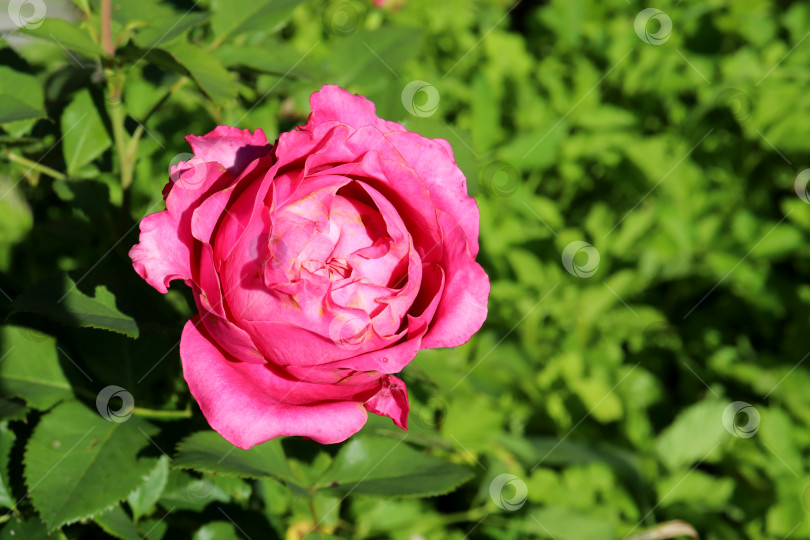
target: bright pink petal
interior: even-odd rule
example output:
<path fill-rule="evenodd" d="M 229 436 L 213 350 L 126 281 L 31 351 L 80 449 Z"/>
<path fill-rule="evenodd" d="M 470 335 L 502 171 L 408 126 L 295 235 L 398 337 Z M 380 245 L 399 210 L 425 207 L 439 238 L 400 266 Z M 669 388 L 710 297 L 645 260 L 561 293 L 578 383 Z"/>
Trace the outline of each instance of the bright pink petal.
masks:
<path fill-rule="evenodd" d="M 444 238 L 442 267 L 445 272 L 445 285 L 437 311 L 430 329 L 423 340 L 424 348 L 447 347 L 455 347 L 468 341 L 473 334 L 479 330 L 487 316 L 487 305 L 490 288 L 489 278 L 480 265 L 475 261 L 466 244 L 464 234 L 453 218 L 443 212 L 438 212 Z"/>
<path fill-rule="evenodd" d="M 420 176 L 427 186 L 431 199 L 437 208 L 451 215 L 465 234 L 466 240 L 470 247 L 470 253 L 474 258 L 478 252 L 478 242 L 480 214 L 475 200 L 468 195 L 466 178 L 454 161 L 452 151 L 446 141 L 440 139 L 432 140 L 415 133 L 386 133 L 386 138 L 394 144 L 405 162 Z"/>
<path fill-rule="evenodd" d="M 166 293 L 169 282 L 175 279 L 193 279 L 197 262 L 192 257 L 193 240 L 191 226 L 193 212 L 205 199 L 209 193 L 223 189 L 232 183 L 233 177 L 218 163 L 203 163 L 184 170 L 172 189 L 168 192 L 166 200 L 166 210 L 145 217 L 140 224 L 140 242 L 130 250 L 129 255 L 133 262 L 133 267 L 140 276 L 161 293 Z"/>
<path fill-rule="evenodd" d="M 181 341 L 180 350 L 184 375 L 191 392 L 212 428 L 233 444 L 245 449 L 279 436 L 304 436 L 324 444 L 341 442 L 359 430 L 367 421 L 367 413 L 362 404 L 377 392 L 377 383 L 360 386 L 321 385 L 288 378 L 264 365 L 245 363 L 231 360 L 214 345 L 197 325 L 198 321 L 196 316 L 185 325 Z"/>
<path fill-rule="evenodd" d="M 312 94 L 310 101 L 312 112 L 307 124 L 307 128 L 331 121 L 336 121 L 355 128 L 366 126 L 374 126 L 383 131 L 405 131 L 404 127 L 397 123 L 383 120 L 376 115 L 376 107 L 374 103 L 362 96 L 353 94 L 335 85 L 325 85 L 318 91 Z"/>
<path fill-rule="evenodd" d="M 396 425 L 402 429 L 407 430 L 407 418 L 409 410 L 407 390 L 403 381 L 392 375 L 385 375 L 381 380 L 381 389 L 370 399 L 364 405 L 366 410 L 375 414 L 388 417 L 392 419 Z"/>
<path fill-rule="evenodd" d="M 269 153 L 271 148 L 263 131 L 259 128 L 252 135 L 249 130 L 220 125 L 205 136 L 188 135 L 186 139 L 190 145 L 194 154 L 203 162 L 216 162 L 221 164 L 235 177 L 241 174 L 244 169 L 253 161 Z"/>

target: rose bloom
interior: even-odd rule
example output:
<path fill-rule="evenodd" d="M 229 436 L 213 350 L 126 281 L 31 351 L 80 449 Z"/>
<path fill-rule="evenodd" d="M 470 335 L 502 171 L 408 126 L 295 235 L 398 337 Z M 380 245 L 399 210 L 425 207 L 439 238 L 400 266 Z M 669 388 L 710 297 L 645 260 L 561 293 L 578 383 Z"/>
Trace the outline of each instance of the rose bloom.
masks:
<path fill-rule="evenodd" d="M 167 210 L 146 216 L 140 224 L 140 242 L 129 251 L 136 272 L 162 294 L 173 279 L 182 279 L 192 289 L 199 313 L 184 326 L 180 346 L 184 378 L 210 425 L 232 444 L 245 449 L 275 437 L 301 435 L 322 443 L 339 443 L 358 431 L 367 420 L 367 411 L 392 418 L 396 425 L 406 430 L 408 401 L 405 384 L 396 376 L 422 348 L 451 347 L 466 343 L 486 319 L 489 280 L 477 262 L 479 213 L 446 140 L 426 138 L 376 116 L 373 102 L 334 86 L 326 86 L 310 97 L 312 112 L 306 125 L 284 134 L 271 146 L 263 133 L 220 126 L 207 135 L 186 137 L 195 156 L 172 167 L 164 194 Z"/>

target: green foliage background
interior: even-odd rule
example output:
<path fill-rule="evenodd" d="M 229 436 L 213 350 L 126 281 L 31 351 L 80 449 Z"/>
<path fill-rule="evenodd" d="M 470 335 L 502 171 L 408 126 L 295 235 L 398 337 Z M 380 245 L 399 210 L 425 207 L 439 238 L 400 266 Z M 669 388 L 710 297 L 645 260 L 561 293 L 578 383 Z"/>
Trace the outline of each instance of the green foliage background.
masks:
<path fill-rule="evenodd" d="M 810 168 L 810 4 L 785 1 L 667 1 L 651 6 L 629 1 L 402 0 L 381 10 L 362 0 L 266 0 L 112 0 L 113 57 L 104 51 L 99 0 L 67 2 L 4 2 L 12 21 L 0 45 L 0 301 L 4 325 L 0 331 L 0 538 L 96 538 L 212 538 L 577 539 L 630 538 L 649 528 L 663 534 L 662 522 L 682 520 L 708 540 L 810 538 L 808 454 L 810 450 L 810 332 L 810 198 L 805 188 Z M 188 150 L 183 135 L 206 133 L 219 123 L 266 130 L 269 139 L 306 121 L 309 94 L 331 82 L 374 100 L 381 116 L 428 136 L 448 139 L 481 209 L 481 261 L 492 281 L 489 318 L 481 332 L 462 348 L 424 351 L 402 372 L 412 399 L 408 434 L 373 416 L 362 433 L 340 446 L 324 447 L 302 440 L 275 441 L 246 452 L 233 449 L 209 429 L 182 380 L 176 342 L 194 304 L 180 285 L 162 297 L 136 277 L 126 256 L 142 216 L 161 209 L 168 164 Z M 133 395 L 134 415 L 115 417 L 116 403 L 96 408 L 98 392 L 112 384 Z M 403 88 L 419 80 L 424 90 L 403 103 Z M 578 240 L 592 245 L 566 260 L 565 248 Z M 33 4 L 46 5 L 48 18 L 39 24 Z M 651 7 L 664 11 L 646 23 L 642 10 Z"/>

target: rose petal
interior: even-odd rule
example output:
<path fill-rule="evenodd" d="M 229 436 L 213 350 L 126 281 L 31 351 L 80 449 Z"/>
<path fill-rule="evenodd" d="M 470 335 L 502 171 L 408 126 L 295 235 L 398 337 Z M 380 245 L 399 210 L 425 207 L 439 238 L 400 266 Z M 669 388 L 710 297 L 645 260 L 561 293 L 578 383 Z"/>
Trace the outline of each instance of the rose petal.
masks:
<path fill-rule="evenodd" d="M 365 387 L 347 386 L 342 393 L 339 385 L 319 385 L 286 378 L 262 365 L 244 363 L 228 359 L 209 339 L 197 325 L 199 321 L 196 317 L 187 323 L 183 331 L 180 348 L 184 376 L 193 395 L 212 428 L 233 444 L 241 448 L 246 449 L 276 437 L 300 435 L 324 444 L 342 442 L 361 428 L 367 420 L 367 414 L 362 404 L 350 398 L 367 401 L 370 397 Z"/>
<path fill-rule="evenodd" d="M 452 216 L 464 232 L 472 257 L 478 254 L 478 242 L 480 214 L 475 200 L 468 195 L 466 178 L 456 164 L 448 143 L 440 139 L 432 140 L 415 133 L 386 133 L 386 138 L 393 143 L 405 162 L 420 176 L 427 186 L 431 199 L 436 207 Z"/>
<path fill-rule="evenodd" d="M 402 429 L 407 430 L 407 418 L 409 410 L 407 390 L 404 382 L 398 378 L 392 375 L 386 375 L 381 378 L 381 388 L 375 395 L 364 404 L 366 410 L 375 414 L 388 417 L 392 419 L 396 425 Z"/>
<path fill-rule="evenodd" d="M 306 127 L 309 128 L 330 121 L 336 121 L 355 128 L 366 126 L 374 126 L 383 131 L 405 131 L 404 127 L 398 123 L 382 120 L 376 114 L 376 107 L 374 103 L 362 96 L 353 94 L 335 85 L 326 85 L 310 96 L 310 103 L 312 111 Z"/>
<path fill-rule="evenodd" d="M 233 127 L 221 125 L 209 133 L 203 136 L 188 135 L 186 139 L 190 145 L 194 154 L 204 162 L 216 162 L 221 164 L 235 177 L 241 174 L 248 165 L 255 160 L 268 154 L 271 148 L 262 129 L 257 129 L 252 135 L 248 129 L 243 130 Z"/>
<path fill-rule="evenodd" d="M 451 216 L 443 212 L 438 212 L 444 238 L 442 267 L 445 272 L 445 285 L 435 317 L 430 329 L 423 340 L 424 348 L 447 347 L 454 347 L 467 342 L 473 334 L 479 330 L 487 316 L 487 305 L 490 288 L 489 278 L 482 268 L 474 259 L 467 246 L 463 232 Z"/>
<path fill-rule="evenodd" d="M 189 279 L 193 278 L 196 262 L 192 258 L 193 238 L 191 232 L 192 213 L 211 192 L 223 189 L 233 182 L 233 178 L 219 163 L 203 163 L 186 169 L 168 194 L 166 200 L 166 210 L 147 216 L 141 221 L 139 243 L 130 250 L 129 255 L 133 262 L 134 268 L 139 275 L 161 293 L 166 293 L 169 282 L 175 279 Z"/>

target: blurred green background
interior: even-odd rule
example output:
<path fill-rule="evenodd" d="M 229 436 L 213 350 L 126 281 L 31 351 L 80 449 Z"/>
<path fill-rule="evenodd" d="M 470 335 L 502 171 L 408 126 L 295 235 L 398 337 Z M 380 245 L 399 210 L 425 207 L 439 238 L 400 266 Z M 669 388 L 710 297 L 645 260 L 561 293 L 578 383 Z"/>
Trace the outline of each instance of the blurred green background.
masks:
<path fill-rule="evenodd" d="M 633 0 L 485 1 L 392 0 L 380 8 L 362 0 L 175 0 L 112 0 L 115 59 L 106 58 L 100 39 L 100 1 L 0 1 L 4 40 L 0 42 L 0 281 L 3 328 L 0 368 L 6 397 L 0 403 L 0 504 L 5 510 L 0 538 L 44 535 L 39 515 L 69 538 L 302 538 L 320 521 L 308 538 L 480 539 L 743 538 L 808 538 L 810 423 L 810 247 L 810 3 L 762 0 L 638 3 Z M 164 298 L 138 279 L 126 256 L 142 216 L 161 209 L 169 163 L 188 151 L 183 135 L 206 133 L 219 123 L 266 130 L 269 139 L 306 121 L 309 95 L 323 84 L 338 84 L 377 103 L 378 114 L 424 135 L 448 139 L 481 210 L 481 261 L 492 282 L 488 321 L 467 346 L 422 352 L 402 374 L 411 394 L 410 430 L 402 446 L 467 468 L 471 478 L 446 495 L 406 498 L 297 492 L 273 479 L 214 475 L 203 466 L 183 473 L 158 456 L 206 425 L 182 381 L 176 342 L 194 303 L 179 284 Z M 51 464 L 36 446 L 49 444 L 45 424 L 58 401 L 77 399 L 91 410 L 99 388 L 114 384 L 127 389 L 149 423 L 134 448 L 150 459 L 147 504 L 135 497 L 109 511 L 90 506 L 68 511 L 62 487 L 32 486 L 32 460 Z M 291 468 L 300 477 L 315 478 L 335 461 L 337 448 L 284 441 Z M 371 418 L 363 433 L 398 441 L 403 435 L 386 419 Z"/>

